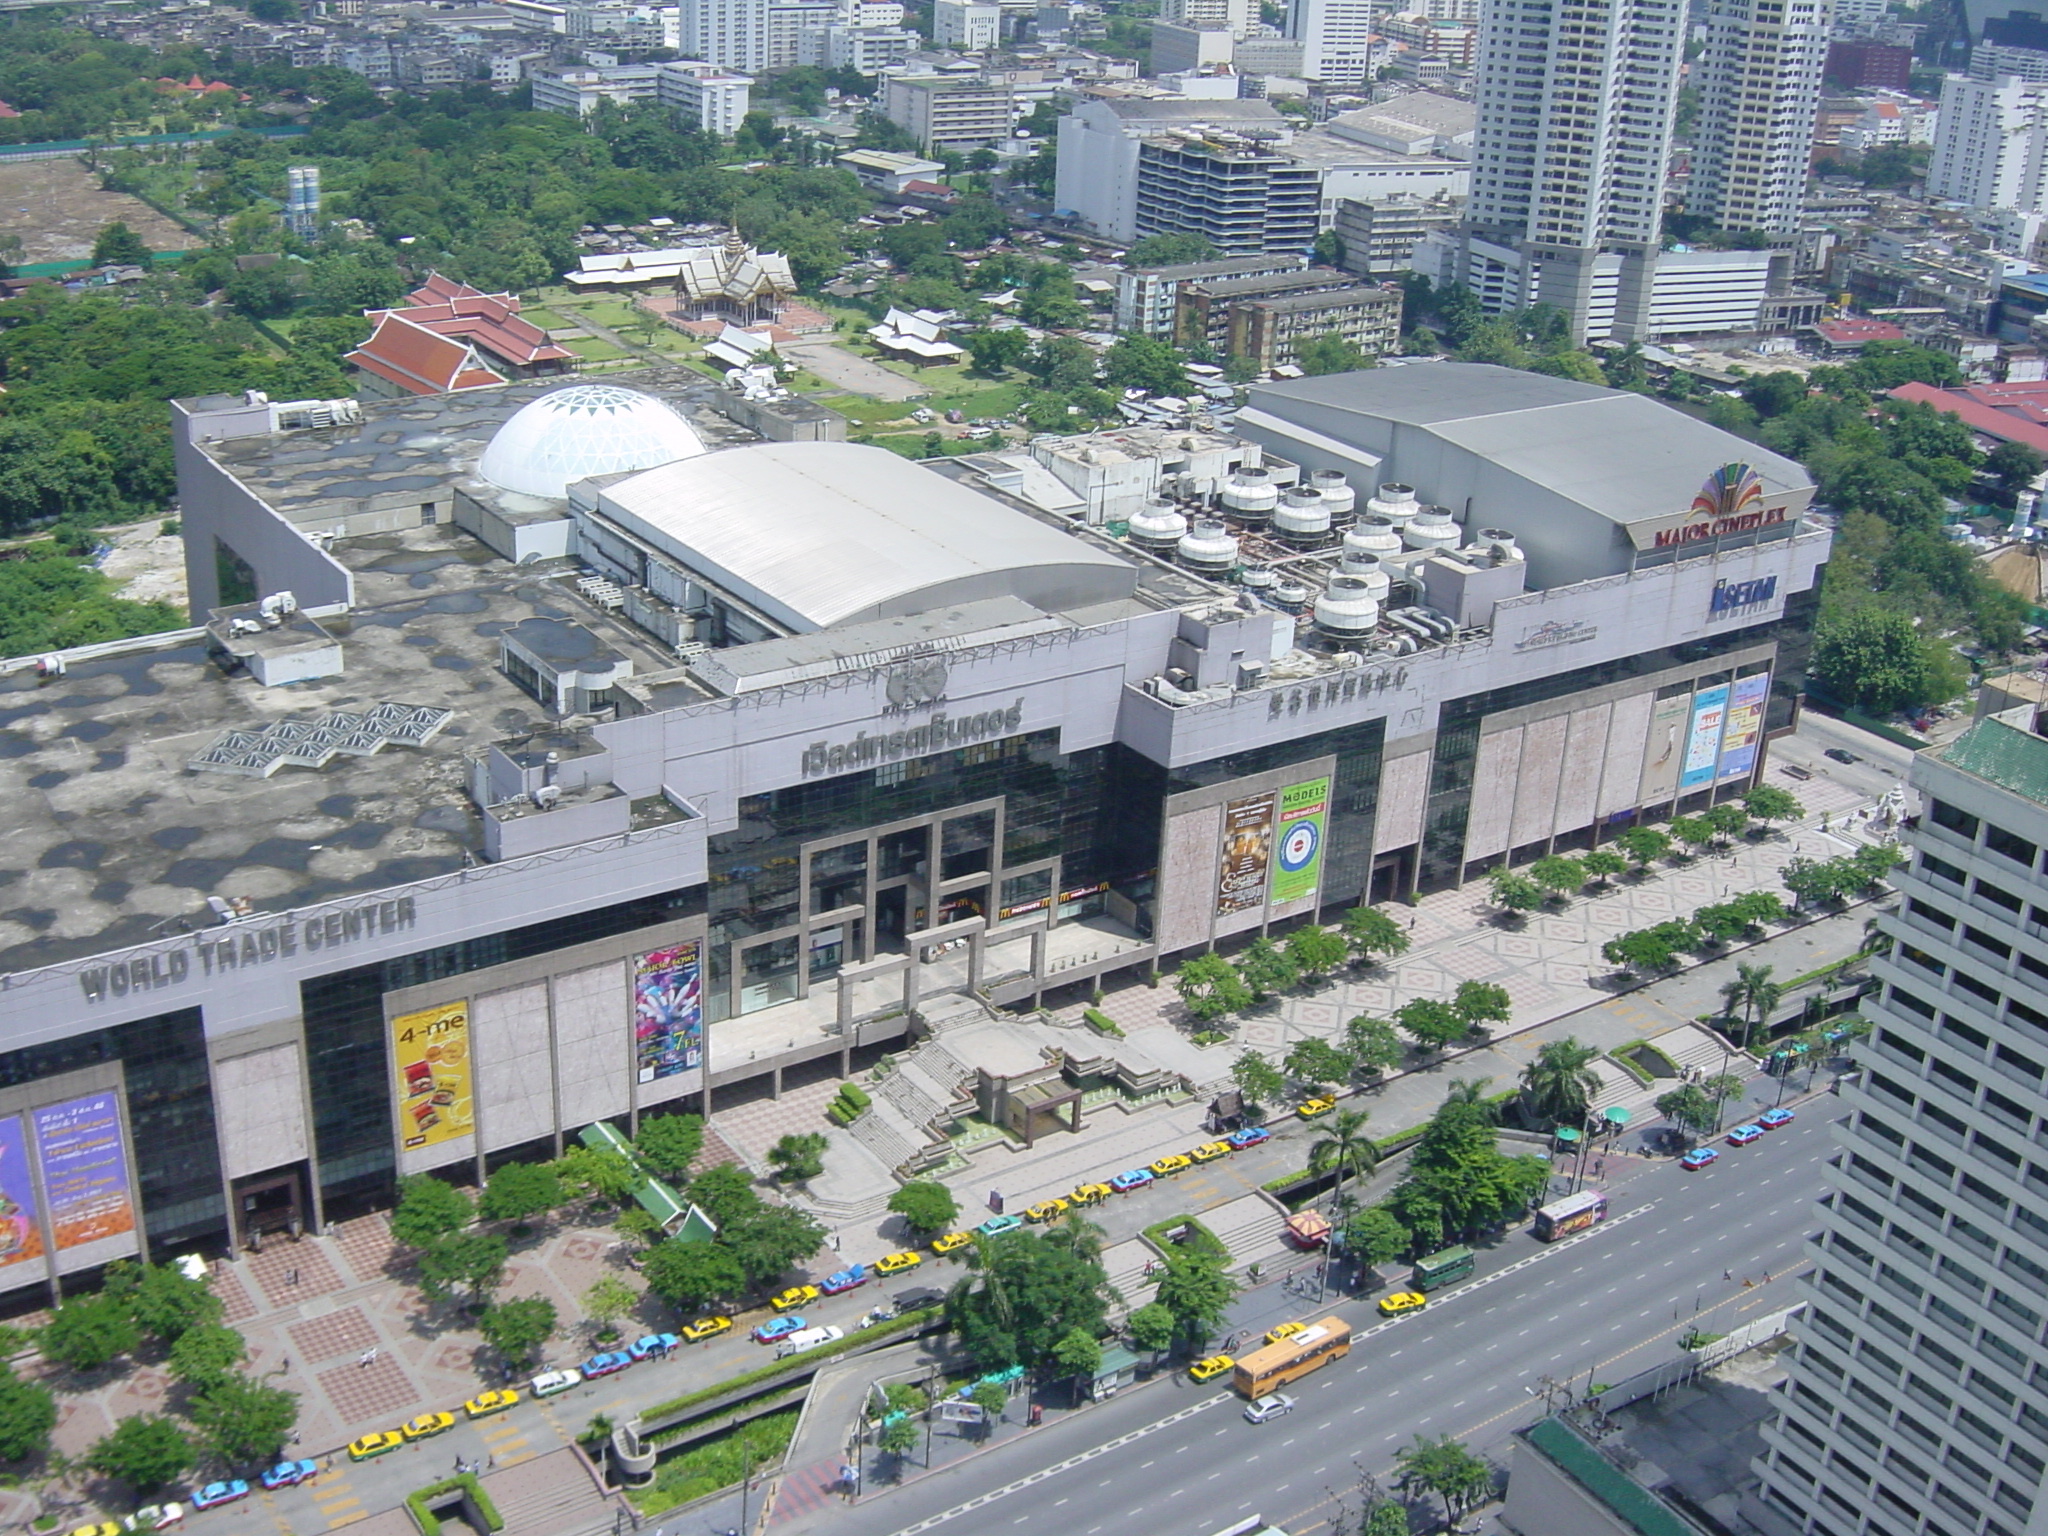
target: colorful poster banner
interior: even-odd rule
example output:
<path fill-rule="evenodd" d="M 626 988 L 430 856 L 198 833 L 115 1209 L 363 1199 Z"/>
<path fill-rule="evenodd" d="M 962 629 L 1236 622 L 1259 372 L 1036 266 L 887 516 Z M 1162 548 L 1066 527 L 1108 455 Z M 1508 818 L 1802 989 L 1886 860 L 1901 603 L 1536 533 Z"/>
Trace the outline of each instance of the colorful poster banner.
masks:
<path fill-rule="evenodd" d="M 1278 796 L 1270 792 L 1229 802 L 1225 810 L 1222 853 L 1219 870 L 1215 915 L 1228 916 L 1260 906 L 1265 897 L 1273 838 L 1273 820 Z"/>
<path fill-rule="evenodd" d="M 1278 806 L 1278 824 L 1270 898 L 1275 904 L 1311 897 L 1317 890 L 1329 806 L 1330 780 L 1326 777 L 1281 788 Z"/>
<path fill-rule="evenodd" d="M 402 1148 L 409 1150 L 438 1145 L 468 1134 L 475 1128 L 470 1053 L 468 1004 L 466 1000 L 395 1017 L 391 1022 L 395 1070 L 397 1075 Z"/>
<path fill-rule="evenodd" d="M 1694 694 L 1691 725 L 1679 780 L 1680 790 L 1695 788 L 1713 781 L 1730 690 L 1727 684 L 1721 684 Z"/>
<path fill-rule="evenodd" d="M 109 1090 L 34 1111 L 36 1143 L 54 1242 L 60 1252 L 134 1231 L 135 1221 L 127 1155 L 124 1147 L 116 1093 Z"/>
<path fill-rule="evenodd" d="M 702 982 L 701 941 L 692 939 L 639 957 L 634 966 L 633 995 L 637 1081 L 646 1083 L 669 1077 L 702 1065 Z"/>
<path fill-rule="evenodd" d="M 1682 736 L 1691 701 L 1689 692 L 1654 701 L 1637 804 L 1641 806 L 1653 806 L 1670 799 L 1675 794 L 1682 751 Z"/>
<path fill-rule="evenodd" d="M 1740 679 L 1735 683 L 1722 741 L 1718 777 L 1723 780 L 1745 776 L 1753 771 L 1758 754 L 1765 701 L 1768 695 L 1770 680 L 1768 672 Z"/>
<path fill-rule="evenodd" d="M 17 1115 L 0 1120 L 0 1268 L 42 1256 L 44 1249 L 35 1205 L 34 1182 L 28 1158 L 24 1125 Z"/>

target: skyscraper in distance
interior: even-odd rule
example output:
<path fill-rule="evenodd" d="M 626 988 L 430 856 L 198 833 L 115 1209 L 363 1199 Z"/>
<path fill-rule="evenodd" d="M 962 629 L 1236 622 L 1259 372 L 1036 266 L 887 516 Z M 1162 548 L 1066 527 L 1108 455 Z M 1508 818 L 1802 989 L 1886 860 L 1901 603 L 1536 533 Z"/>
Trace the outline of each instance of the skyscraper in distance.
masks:
<path fill-rule="evenodd" d="M 1830 0 L 1707 0 L 1705 47 L 1694 67 L 1700 98 L 1687 212 L 1708 217 L 1716 227 L 1788 237 L 1797 232 L 1809 167 L 1831 23 Z"/>

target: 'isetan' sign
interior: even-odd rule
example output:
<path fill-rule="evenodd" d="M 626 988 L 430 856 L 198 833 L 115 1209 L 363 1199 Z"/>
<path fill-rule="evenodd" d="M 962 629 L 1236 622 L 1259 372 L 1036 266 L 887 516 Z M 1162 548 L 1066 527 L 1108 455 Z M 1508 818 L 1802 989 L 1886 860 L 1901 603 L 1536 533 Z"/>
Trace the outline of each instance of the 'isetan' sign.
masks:
<path fill-rule="evenodd" d="M 418 922 L 415 897 L 367 902 L 317 915 L 260 926 L 253 922 L 239 922 L 193 937 L 188 947 L 166 950 L 78 973 L 86 1000 L 94 1003 L 135 993 L 170 989 L 190 980 L 196 966 L 202 976 L 239 971 L 307 952 L 337 948 L 366 938 L 409 929 Z"/>

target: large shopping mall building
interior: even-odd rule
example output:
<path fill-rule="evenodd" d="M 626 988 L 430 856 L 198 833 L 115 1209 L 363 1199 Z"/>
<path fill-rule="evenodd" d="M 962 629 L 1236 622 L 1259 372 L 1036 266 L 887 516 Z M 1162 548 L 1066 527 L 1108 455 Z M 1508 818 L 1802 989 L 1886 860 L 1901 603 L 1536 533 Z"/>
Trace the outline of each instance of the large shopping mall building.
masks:
<path fill-rule="evenodd" d="M 1441 362 L 1260 387 L 1227 427 L 1144 426 L 923 464 L 847 441 L 803 402 L 744 400 L 682 369 L 365 403 L 202 398 L 173 407 L 194 630 L 13 665 L 0 674 L 0 782 L 6 785 L 0 956 L 0 1290 L 34 1286 L 141 1247 L 157 1257 L 387 1200 L 398 1175 L 551 1154 L 583 1125 L 844 1072 L 901 1043 L 929 998 L 981 992 L 997 1008 L 1317 913 L 1434 889 L 1748 786 L 1796 708 L 1827 534 L 1805 519 L 1812 486 L 1797 466 L 1646 398 L 1493 367 Z"/>

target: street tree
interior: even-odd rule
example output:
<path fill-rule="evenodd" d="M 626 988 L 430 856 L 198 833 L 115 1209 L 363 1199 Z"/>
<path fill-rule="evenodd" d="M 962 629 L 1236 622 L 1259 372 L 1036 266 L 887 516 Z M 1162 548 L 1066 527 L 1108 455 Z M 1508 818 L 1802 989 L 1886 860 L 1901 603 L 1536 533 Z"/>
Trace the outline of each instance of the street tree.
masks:
<path fill-rule="evenodd" d="M 1348 1052 L 1320 1038 L 1310 1037 L 1295 1042 L 1282 1063 L 1286 1074 L 1313 1094 L 1319 1094 L 1348 1080 L 1354 1065 Z"/>
<path fill-rule="evenodd" d="M 1347 910 L 1342 919 L 1343 934 L 1358 959 L 1373 963 L 1404 954 L 1411 944 L 1410 934 L 1399 921 L 1375 907 L 1364 905 Z"/>
<path fill-rule="evenodd" d="M 776 1168 L 779 1177 L 786 1182 L 801 1182 L 818 1177 L 824 1169 L 824 1154 L 829 1145 L 827 1137 L 818 1132 L 784 1134 L 767 1153 L 767 1161 Z"/>
<path fill-rule="evenodd" d="M 1417 1248 L 1434 1248 L 1450 1237 L 1462 1237 L 1499 1224 L 1526 1211 L 1547 1185 L 1550 1169 L 1545 1157 L 1504 1155 L 1497 1149 L 1495 1128 L 1486 1104 L 1472 1096 L 1448 1098 L 1430 1120 L 1410 1157 L 1407 1172 L 1385 1202 L 1399 1221 L 1413 1234 Z"/>
<path fill-rule="evenodd" d="M 1698 940 L 1698 933 L 1688 921 L 1668 920 L 1646 929 L 1629 931 L 1603 944 L 1601 953 L 1610 963 L 1627 970 L 1650 972 L 1668 969 L 1682 952 L 1693 947 Z"/>
<path fill-rule="evenodd" d="M 194 1445 L 176 1421 L 162 1415 L 141 1414 L 121 1419 L 110 1434 L 98 1441 L 85 1456 L 85 1463 L 94 1470 L 125 1483 L 139 1495 L 146 1495 L 180 1477 L 195 1465 Z"/>
<path fill-rule="evenodd" d="M 1700 1084 L 1684 1083 L 1662 1094 L 1655 1101 L 1655 1107 L 1660 1115 L 1689 1136 L 1705 1135 L 1712 1129 L 1717 1110 L 1715 1100 Z"/>
<path fill-rule="evenodd" d="M 1983 466 L 2009 495 L 2022 490 L 2039 478 L 2048 464 L 2040 453 L 2029 445 L 2015 441 L 2005 441 L 1991 451 Z"/>
<path fill-rule="evenodd" d="M 135 1350 L 141 1342 L 140 1333 L 127 1309 L 117 1299 L 105 1295 L 76 1298 L 61 1305 L 37 1334 L 43 1355 L 75 1370 L 91 1371 Z"/>
<path fill-rule="evenodd" d="M 1469 1079 L 1459 1078 L 1450 1081 L 1440 1109 L 1446 1106 L 1464 1106 L 1481 1116 L 1490 1124 L 1497 1123 L 1499 1116 L 1498 1106 L 1488 1092 L 1492 1081 L 1490 1077 Z"/>
<path fill-rule="evenodd" d="M 617 1322 L 629 1313 L 639 1301 L 639 1293 L 631 1286 L 612 1274 L 599 1276 L 584 1293 L 581 1302 L 584 1315 L 598 1326 L 600 1339 L 615 1335 Z"/>
<path fill-rule="evenodd" d="M 555 1333 L 558 1326 L 558 1316 L 554 1303 L 544 1297 L 514 1299 L 491 1306 L 480 1318 L 478 1328 L 487 1343 L 512 1367 L 519 1368 L 537 1359 L 542 1348 Z"/>
<path fill-rule="evenodd" d="M 909 1454 L 918 1445 L 920 1434 L 915 1418 L 907 1417 L 888 1419 L 878 1434 L 877 1449 L 890 1458 L 895 1479 L 900 1481 L 904 1464 Z"/>
<path fill-rule="evenodd" d="M 1725 843 L 1741 836 L 1750 826 L 1750 814 L 1737 802 L 1724 802 L 1713 806 L 1700 813 L 1700 819 L 1705 822 L 1717 839 Z"/>
<path fill-rule="evenodd" d="M 421 1292 L 436 1300 L 446 1301 L 461 1293 L 469 1294 L 473 1305 L 487 1305 L 492 1292 L 501 1280 L 508 1255 L 507 1239 L 494 1233 L 470 1233 L 448 1237 L 422 1253 L 417 1264 Z"/>
<path fill-rule="evenodd" d="M 1629 860 L 1620 853 L 1605 848 L 1593 850 L 1580 857 L 1578 861 L 1587 880 L 1606 887 L 1614 877 L 1624 873 L 1629 867 Z"/>
<path fill-rule="evenodd" d="M 1544 1042 L 1522 1077 L 1522 1085 L 1530 1110 L 1539 1119 L 1555 1125 L 1582 1126 L 1593 1095 L 1599 1091 L 1599 1079 L 1591 1067 L 1600 1054 L 1596 1048 L 1570 1036 Z"/>
<path fill-rule="evenodd" d="M 1424 1052 L 1434 1055 L 1466 1037 L 1470 1027 L 1452 1004 L 1435 999 L 1418 999 L 1409 1000 L 1396 1011 L 1396 1021 L 1401 1029 L 1412 1037 Z"/>
<path fill-rule="evenodd" d="M 1334 1173 L 1333 1204 L 1341 1212 L 1348 1203 L 1347 1185 L 1354 1179 L 1371 1174 L 1379 1163 L 1379 1148 L 1367 1131 L 1368 1112 L 1356 1109 L 1340 1109 L 1323 1122 L 1321 1135 L 1309 1145 L 1307 1163 L 1310 1173 Z"/>
<path fill-rule="evenodd" d="M 1541 906 L 1547 897 L 1544 888 L 1528 876 L 1501 864 L 1487 873 L 1489 900 L 1508 917 L 1518 917 Z"/>
<path fill-rule="evenodd" d="M 1051 1358 L 1063 1371 L 1077 1378 L 1092 1380 L 1100 1371 L 1102 1352 L 1100 1342 L 1094 1334 L 1080 1327 L 1068 1331 L 1053 1346 Z M 1166 1318 L 1169 1341 L 1171 1336 L 1172 1321 L 1169 1313 Z M 1129 1321 L 1136 1338 L 1137 1313 Z M 1153 1310 L 1145 1307 L 1139 1311 Z"/>
<path fill-rule="evenodd" d="M 1333 331 L 1302 342 L 1297 350 L 1297 362 L 1305 374 L 1312 377 L 1360 370 L 1374 366 L 1376 361 L 1367 355 L 1356 343 Z"/>
<path fill-rule="evenodd" d="M 124 1304 L 142 1334 L 168 1346 L 190 1329 L 219 1322 L 224 1314 L 223 1302 L 201 1281 L 188 1277 L 174 1266 L 116 1259 L 106 1267 L 100 1293 Z"/>
<path fill-rule="evenodd" d="M 1413 1240 L 1411 1234 L 1396 1215 L 1384 1205 L 1372 1205 L 1355 1212 L 1343 1228 L 1343 1248 L 1358 1262 L 1372 1268 L 1395 1261 L 1408 1251 Z"/>
<path fill-rule="evenodd" d="M 566 1199 L 571 1192 L 590 1196 L 616 1206 L 628 1204 L 641 1181 L 641 1175 L 626 1154 L 609 1147 L 595 1147 L 573 1144 L 566 1148 L 563 1156 L 551 1165 Z"/>
<path fill-rule="evenodd" d="M 422 1249 L 462 1229 L 474 1216 L 474 1205 L 468 1196 L 442 1181 L 427 1175 L 414 1175 L 400 1180 L 398 1202 L 389 1219 L 392 1236 L 405 1246 Z"/>
<path fill-rule="evenodd" d="M 1092 1337 L 1100 1337 L 1107 1314 L 1108 1280 L 1099 1260 L 1085 1258 L 1067 1245 L 1038 1232 L 1020 1230 L 980 1241 L 972 1261 L 977 1272 L 947 1296 L 946 1317 L 971 1361 L 983 1371 L 1017 1365 L 1035 1367 L 1048 1359 L 1055 1344 L 1077 1327 Z"/>
<path fill-rule="evenodd" d="M 1236 963 L 1239 977 L 1254 1003 L 1263 1003 L 1275 994 L 1292 989 L 1299 981 L 1299 970 L 1287 953 L 1263 936 L 1252 940 Z"/>
<path fill-rule="evenodd" d="M 551 1165 L 513 1162 L 502 1166 L 490 1175 L 478 1204 L 478 1214 L 486 1220 L 504 1220 L 518 1223 L 553 1209 L 564 1202 L 565 1195 L 559 1175 Z"/>
<path fill-rule="evenodd" d="M 1231 1065 L 1231 1075 L 1244 1098 L 1255 1104 L 1266 1105 L 1277 1101 L 1284 1091 L 1285 1081 L 1281 1073 L 1262 1055 L 1255 1051 L 1246 1050 Z"/>
<path fill-rule="evenodd" d="M 1629 858 L 1639 876 L 1646 872 L 1650 864 L 1668 855 L 1673 844 L 1670 836 L 1655 827 L 1639 827 L 1627 828 L 1613 839 L 1614 846 Z"/>
<path fill-rule="evenodd" d="M 733 1253 L 721 1243 L 687 1242 L 670 1239 L 651 1248 L 642 1262 L 642 1271 L 652 1292 L 683 1311 L 695 1311 L 740 1295 L 746 1287 L 746 1277 Z"/>
<path fill-rule="evenodd" d="M 1528 877 L 1550 895 L 1559 898 L 1566 897 L 1580 890 L 1586 882 L 1586 869 L 1581 859 L 1559 854 L 1551 854 L 1537 859 L 1529 866 Z"/>
<path fill-rule="evenodd" d="M 906 1223 L 915 1233 L 938 1233 L 951 1230 L 959 1214 L 959 1204 L 945 1184 L 934 1181 L 914 1181 L 900 1186 L 889 1198 L 887 1210 L 903 1217 Z"/>
<path fill-rule="evenodd" d="M 1431 1438 L 1418 1434 L 1412 1444 L 1395 1454 L 1401 1485 L 1442 1498 L 1448 1523 L 1456 1523 L 1465 1511 L 1480 1501 L 1493 1485 L 1489 1465 L 1448 1434 Z"/>
<path fill-rule="evenodd" d="M 1154 1298 L 1173 1315 L 1178 1335 L 1192 1348 L 1197 1348 L 1220 1328 L 1239 1290 L 1237 1282 L 1225 1271 L 1223 1258 L 1207 1251 L 1168 1255 Z"/>
<path fill-rule="evenodd" d="M 1709 904 L 1696 909 L 1690 918 L 1704 940 L 1716 944 L 1724 943 L 1739 937 L 1748 932 L 1753 925 L 1747 909 L 1732 901 L 1727 903 Z"/>
<path fill-rule="evenodd" d="M 0 1461 L 17 1461 L 45 1452 L 59 1415 L 54 1394 L 40 1382 L 26 1381 L 15 1375 L 10 1368 L 0 1366 Z"/>
<path fill-rule="evenodd" d="M 1459 984 L 1454 992 L 1452 1006 L 1472 1034 L 1485 1034 L 1489 1025 L 1507 1023 L 1511 1016 L 1511 998 L 1505 987 L 1495 983 L 1468 980 Z"/>
<path fill-rule="evenodd" d="M 688 1192 L 690 1200 L 701 1208 L 721 1230 L 734 1225 L 757 1211 L 763 1202 L 754 1189 L 752 1177 L 738 1163 L 723 1163 L 707 1169 L 691 1182 Z"/>
<path fill-rule="evenodd" d="M 982 1410 L 983 1416 L 980 1426 L 981 1435 L 985 1437 L 992 1433 L 997 1422 L 1001 1419 L 1008 1402 L 1008 1388 L 1000 1382 L 984 1379 L 973 1386 L 969 1394 L 969 1401 Z"/>
<path fill-rule="evenodd" d="M 247 1356 L 246 1340 L 238 1331 L 222 1325 L 204 1325 L 187 1330 L 170 1348 L 168 1363 L 172 1375 L 192 1386 L 201 1388 L 230 1377 L 239 1369 Z"/>
<path fill-rule="evenodd" d="M 686 1177 L 703 1144 L 704 1126 L 700 1116 L 689 1114 L 644 1116 L 634 1139 L 634 1147 L 641 1159 L 654 1174 L 665 1180 L 677 1180 Z"/>
<path fill-rule="evenodd" d="M 1717 834 L 1712 824 L 1702 816 L 1676 816 L 1668 824 L 1672 836 L 1689 847 L 1695 856 L 1705 850 L 1715 839 Z"/>
<path fill-rule="evenodd" d="M 764 1204 L 748 1216 L 723 1229 L 717 1242 L 732 1253 L 749 1282 L 759 1285 L 775 1279 L 816 1252 L 824 1244 L 827 1234 L 823 1226 L 807 1213 L 788 1206 Z"/>
<path fill-rule="evenodd" d="M 1175 989 L 1190 1017 L 1199 1022 L 1212 1022 L 1247 1009 L 1252 1005 L 1253 997 L 1234 966 L 1221 955 L 1203 954 L 1183 963 L 1175 975 Z"/>
<path fill-rule="evenodd" d="M 274 1464 L 296 1425 L 300 1403 L 296 1393 L 250 1380 L 239 1372 L 203 1387 L 195 1396 L 187 1412 L 205 1447 L 215 1458 L 229 1465 Z"/>
<path fill-rule="evenodd" d="M 1404 1505 L 1393 1501 L 1380 1501 L 1373 1504 L 1363 1517 L 1359 1536 L 1409 1536 L 1411 1525 L 1409 1511 Z"/>
<path fill-rule="evenodd" d="M 1301 976 L 1314 980 L 1320 980 L 1346 963 L 1350 956 L 1350 946 L 1344 936 L 1328 928 L 1317 925 L 1306 925 L 1289 934 L 1286 941 L 1286 955 Z"/>
<path fill-rule="evenodd" d="M 1759 785 L 1743 793 L 1741 803 L 1751 817 L 1765 824 L 1796 821 L 1804 818 L 1805 810 L 1801 802 L 1790 792 L 1774 785 Z"/>
<path fill-rule="evenodd" d="M 1746 1050 L 1752 1033 L 1758 1024 L 1766 1021 L 1782 1000 L 1785 987 L 1774 979 L 1774 967 L 1767 964 L 1738 963 L 1736 976 L 1722 986 L 1721 993 L 1726 1009 L 1731 1015 L 1739 1013 L 1742 1023 L 1739 1039 L 1740 1047 Z"/>
<path fill-rule="evenodd" d="M 1171 1347 L 1178 1325 L 1174 1315 L 1168 1308 L 1155 1301 L 1135 1309 L 1126 1320 L 1126 1326 L 1133 1343 L 1142 1349 L 1155 1353 L 1162 1352 Z"/>
<path fill-rule="evenodd" d="M 1346 1025 L 1346 1043 L 1355 1071 L 1380 1076 L 1401 1064 L 1407 1052 L 1391 1022 L 1368 1015 L 1358 1015 Z"/>

